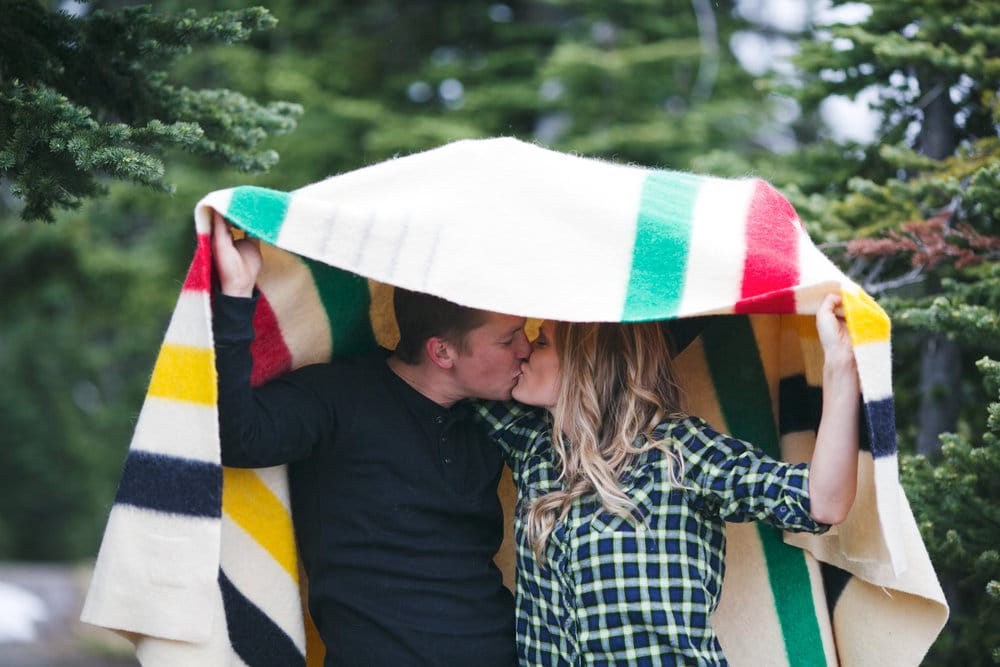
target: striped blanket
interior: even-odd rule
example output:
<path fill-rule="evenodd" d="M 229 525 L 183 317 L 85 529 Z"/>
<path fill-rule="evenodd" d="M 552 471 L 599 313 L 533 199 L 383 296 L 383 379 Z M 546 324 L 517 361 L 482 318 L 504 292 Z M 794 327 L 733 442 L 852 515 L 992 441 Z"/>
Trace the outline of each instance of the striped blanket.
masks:
<path fill-rule="evenodd" d="M 858 498 L 846 521 L 824 536 L 784 535 L 765 525 L 729 525 L 724 594 L 712 621 L 732 665 L 917 665 L 947 619 L 946 603 L 898 479 L 890 359 L 890 326 L 884 311 L 813 246 L 789 202 L 763 180 L 724 179 L 624 165 L 567 155 L 510 139 L 463 141 L 333 177 L 290 193 L 243 186 L 209 194 L 196 207 L 197 250 L 160 351 L 125 464 L 84 608 L 83 619 L 133 637 L 139 659 L 146 665 L 317 665 L 324 652 L 303 609 L 302 578 L 294 544 L 285 469 L 237 470 L 220 466 L 211 317 L 211 215 L 214 210 L 265 243 L 253 355 L 255 384 L 300 365 L 394 343 L 389 285 L 430 292 L 462 304 L 531 317 L 584 321 L 670 320 L 675 336 L 686 345 L 677 362 L 691 413 L 786 460 L 808 460 L 818 417 L 822 356 L 812 316 L 826 293 L 841 292 L 858 365 L 864 400 Z M 509 541 L 497 556 L 510 581 L 512 561 Z M 502 484 L 501 493 L 511 507 L 511 488 Z"/>

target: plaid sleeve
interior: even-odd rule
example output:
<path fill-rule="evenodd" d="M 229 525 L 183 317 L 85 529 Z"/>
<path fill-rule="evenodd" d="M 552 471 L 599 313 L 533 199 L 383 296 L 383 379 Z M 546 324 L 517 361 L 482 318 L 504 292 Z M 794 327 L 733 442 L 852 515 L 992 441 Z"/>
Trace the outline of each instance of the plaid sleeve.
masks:
<path fill-rule="evenodd" d="M 509 466 L 516 473 L 529 448 L 547 426 L 547 421 L 540 410 L 512 401 L 499 401 L 473 400 L 471 405 L 474 418 L 486 427 L 488 436 L 499 445 Z"/>
<path fill-rule="evenodd" d="M 781 529 L 796 532 L 824 532 L 829 526 L 814 521 L 811 516 L 808 489 L 809 464 L 791 464 L 770 457 L 746 442 L 720 434 L 701 420 L 689 419 L 679 423 L 672 432 L 681 445 L 686 467 L 685 480 L 694 484 L 695 504 L 729 522 L 764 521 Z"/>

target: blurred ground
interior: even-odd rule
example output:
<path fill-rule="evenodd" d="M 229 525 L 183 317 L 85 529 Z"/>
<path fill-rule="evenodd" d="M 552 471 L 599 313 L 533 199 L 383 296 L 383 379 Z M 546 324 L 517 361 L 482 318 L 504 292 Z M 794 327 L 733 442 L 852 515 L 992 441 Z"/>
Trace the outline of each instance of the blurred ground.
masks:
<path fill-rule="evenodd" d="M 88 568 L 69 565 L 16 563 L 0 563 L 0 667 L 132 667 L 138 665 L 129 642 L 109 631 L 80 623 L 79 616 L 90 573 Z"/>

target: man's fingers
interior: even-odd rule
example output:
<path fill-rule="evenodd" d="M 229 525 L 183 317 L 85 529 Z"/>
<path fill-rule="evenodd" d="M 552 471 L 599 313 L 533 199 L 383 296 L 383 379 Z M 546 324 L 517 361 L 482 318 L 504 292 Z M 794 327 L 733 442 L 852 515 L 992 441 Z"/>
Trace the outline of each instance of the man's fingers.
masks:
<path fill-rule="evenodd" d="M 232 244 L 232 235 L 227 223 L 221 214 L 215 212 L 213 216 L 213 240 L 216 248 L 223 248 L 227 245 Z"/>

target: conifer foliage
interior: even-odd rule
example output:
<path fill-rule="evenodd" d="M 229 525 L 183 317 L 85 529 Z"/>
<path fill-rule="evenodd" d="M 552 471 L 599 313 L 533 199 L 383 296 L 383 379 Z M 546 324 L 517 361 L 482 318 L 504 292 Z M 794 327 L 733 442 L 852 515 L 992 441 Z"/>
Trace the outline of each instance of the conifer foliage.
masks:
<path fill-rule="evenodd" d="M 924 457 L 904 458 L 902 471 L 915 514 L 921 518 L 920 530 L 931 551 L 936 567 L 949 574 L 952 620 L 933 648 L 928 660 L 931 664 L 967 665 L 1000 664 L 1000 550 L 1000 505 L 996 502 L 1000 495 L 1000 363 L 983 357 L 977 365 L 993 398 L 988 408 L 987 430 L 980 442 L 950 434 L 943 435 L 942 459 L 936 465 Z"/>
<path fill-rule="evenodd" d="M 297 105 L 278 102 L 263 104 L 226 89 L 192 89 L 170 83 L 169 66 L 197 45 L 245 41 L 255 31 L 271 28 L 276 20 L 263 8 L 216 12 L 200 18 L 192 9 L 172 16 L 157 14 L 147 7 L 128 7 L 115 12 L 96 11 L 86 16 L 73 16 L 46 8 L 36 0 L 0 0 L 0 157 L 0 180 L 8 181 L 12 194 L 23 201 L 22 219 L 53 221 L 53 208 L 75 208 L 83 198 L 103 193 L 102 176 L 138 183 L 167 192 L 163 156 L 170 148 L 218 159 L 247 172 L 262 172 L 277 162 L 277 153 L 257 147 L 267 136 L 291 131 L 301 111 Z"/>
<path fill-rule="evenodd" d="M 928 655 L 926 663 L 980 665 L 1000 662 L 1000 510 L 1000 340 L 1000 4 L 936 0 L 915 5 L 901 0 L 870 2 L 868 15 L 860 21 L 819 27 L 810 41 L 801 43 L 800 76 L 785 89 L 797 97 L 807 115 L 816 112 L 829 95 L 868 96 L 882 120 L 874 141 L 868 144 L 828 141 L 802 151 L 797 206 L 819 225 L 812 229 L 857 279 L 893 316 L 897 411 L 903 451 L 920 451 L 901 458 L 901 476 L 952 609 L 950 622 Z"/>

